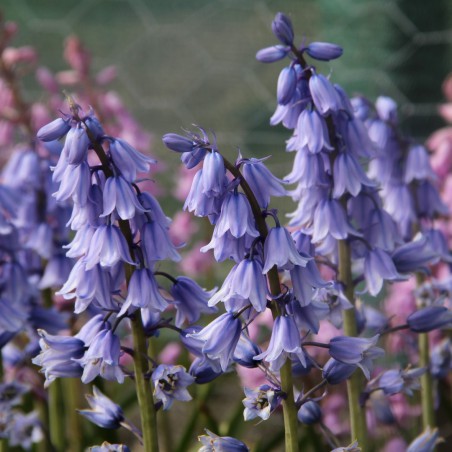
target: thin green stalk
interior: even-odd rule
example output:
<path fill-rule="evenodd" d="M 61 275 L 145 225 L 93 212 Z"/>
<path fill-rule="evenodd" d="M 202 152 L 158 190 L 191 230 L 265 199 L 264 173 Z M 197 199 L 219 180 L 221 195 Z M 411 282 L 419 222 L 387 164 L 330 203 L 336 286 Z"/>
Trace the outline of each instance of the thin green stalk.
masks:
<path fill-rule="evenodd" d="M 430 349 L 428 333 L 420 333 L 418 336 L 419 366 L 427 368 L 427 372 L 422 375 L 420 379 L 421 387 L 420 393 L 422 410 L 422 424 L 424 429 L 428 427 L 434 428 L 436 424 L 434 408 L 433 385 L 432 377 L 429 370 L 430 366 Z M 416 284 L 419 288 L 424 282 L 424 275 L 417 273 L 416 276 Z M 424 307 L 422 300 L 418 300 L 418 308 Z M 414 233 L 419 229 L 417 224 Z"/>
<path fill-rule="evenodd" d="M 432 429 L 436 425 L 434 408 L 433 389 L 433 382 L 432 377 L 429 371 L 427 371 L 420 377 L 421 386 L 421 390 L 422 420 L 423 428 L 431 427 Z M 419 366 L 429 368 L 430 362 L 428 333 L 423 333 L 418 335 L 419 359 Z"/>
<path fill-rule="evenodd" d="M 144 447 L 145 452 L 158 452 L 159 448 L 158 444 L 157 425 L 157 419 L 152 392 L 152 388 L 150 384 L 149 379 L 146 375 L 149 370 L 149 364 L 147 358 L 147 351 L 146 340 L 141 319 L 138 315 L 131 321 L 134 347 L 134 356 L 133 354 L 134 365 L 135 381 L 141 421 Z"/>
<path fill-rule="evenodd" d="M 66 452 L 65 415 L 63 401 L 62 381 L 60 379 L 56 379 L 49 387 L 48 391 L 49 405 L 49 430 L 51 442 L 54 448 L 58 452 Z"/>
<path fill-rule="evenodd" d="M 347 382 L 348 403 L 349 407 L 351 427 L 351 437 L 352 441 L 357 440 L 360 447 L 365 451 L 367 450 L 367 431 L 366 418 L 360 405 L 359 397 L 364 387 L 363 382 L 363 376 L 356 371 Z M 349 244 L 345 240 L 341 240 L 338 244 L 339 264 L 338 279 L 344 284 L 346 297 L 354 304 L 354 291 L 351 267 L 351 256 Z M 348 336 L 353 337 L 357 335 L 355 308 L 343 311 L 343 326 L 344 334 Z"/>
<path fill-rule="evenodd" d="M 82 443 L 83 437 L 81 425 L 81 418 L 76 410 L 80 407 L 79 398 L 81 391 L 81 383 L 79 379 L 73 378 L 67 378 L 63 380 L 63 386 L 65 390 L 66 397 L 65 398 L 65 406 L 67 414 L 67 425 L 69 441 L 68 451 L 77 452 L 84 449 Z"/>
<path fill-rule="evenodd" d="M 280 371 L 281 385 L 281 389 L 286 393 L 286 397 L 283 401 L 283 409 L 285 433 L 285 438 L 286 452 L 294 452 L 298 451 L 298 427 L 297 410 L 295 405 L 292 378 L 292 363 L 290 359 L 287 359 Z"/>

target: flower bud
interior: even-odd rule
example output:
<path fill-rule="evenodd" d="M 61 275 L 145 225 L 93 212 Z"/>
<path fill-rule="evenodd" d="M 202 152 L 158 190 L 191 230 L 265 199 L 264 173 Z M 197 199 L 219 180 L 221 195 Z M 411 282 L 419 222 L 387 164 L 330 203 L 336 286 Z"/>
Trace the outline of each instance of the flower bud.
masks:
<path fill-rule="evenodd" d="M 302 404 L 298 412 L 298 420 L 303 423 L 307 425 L 311 425 L 316 423 L 320 421 L 322 417 L 322 412 L 320 407 L 318 403 L 313 400 L 309 400 Z"/>
<path fill-rule="evenodd" d="M 280 12 L 276 14 L 275 18 L 272 23 L 272 30 L 276 37 L 284 44 L 289 46 L 293 44 L 294 35 L 292 26 L 291 21 L 288 16 Z"/>
<path fill-rule="evenodd" d="M 307 46 L 306 51 L 310 57 L 322 61 L 328 61 L 339 58 L 342 55 L 343 51 L 342 47 L 338 46 L 338 45 L 326 42 L 312 42 Z"/>
<path fill-rule="evenodd" d="M 430 306 L 419 310 L 418 310 L 408 316 L 407 323 L 411 331 L 418 333 L 426 333 L 442 327 L 448 324 L 452 323 L 452 311 L 443 306 Z"/>
<path fill-rule="evenodd" d="M 282 59 L 287 56 L 290 50 L 290 47 L 280 45 L 276 45 L 259 50 L 256 55 L 256 59 L 261 62 L 266 63 L 271 63 Z"/>
<path fill-rule="evenodd" d="M 182 153 L 189 152 L 193 152 L 193 144 L 192 140 L 177 134 L 173 133 L 168 133 L 163 136 L 162 140 L 166 147 L 173 151 Z"/>

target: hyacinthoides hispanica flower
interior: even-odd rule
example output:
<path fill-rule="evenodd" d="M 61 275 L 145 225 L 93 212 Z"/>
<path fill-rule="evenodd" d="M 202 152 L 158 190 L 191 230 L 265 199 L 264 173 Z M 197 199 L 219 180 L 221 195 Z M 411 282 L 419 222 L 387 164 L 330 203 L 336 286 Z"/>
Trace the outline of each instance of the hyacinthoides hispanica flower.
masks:
<path fill-rule="evenodd" d="M 169 220 L 163 213 L 157 201 L 149 194 L 140 190 L 136 181 L 138 172 L 147 172 L 153 160 L 137 151 L 125 141 L 105 135 L 101 125 L 92 112 L 85 113 L 69 98 L 70 113 L 41 128 L 37 138 L 49 144 L 66 136 L 62 152 L 53 172 L 53 180 L 59 185 L 54 195 L 57 201 L 72 200 L 74 206 L 68 224 L 76 233 L 68 248 L 67 256 L 79 259 L 59 293 L 68 299 L 75 298 L 75 312 L 79 314 L 89 307 L 105 314 L 104 318 L 95 317 L 73 338 L 50 337 L 42 331 L 41 352 L 34 361 L 42 366 L 48 383 L 57 377 L 80 376 L 83 383 L 89 383 L 98 375 L 108 380 L 124 381 L 125 373 L 119 361 L 123 349 L 132 353 L 134 364 L 134 377 L 141 417 L 145 451 L 157 451 L 156 406 L 152 395 L 166 410 L 174 399 L 189 400 L 185 387 L 194 380 L 181 366 L 149 368 L 146 336 L 143 321 L 151 324 L 169 304 L 160 293 L 154 272 L 155 265 L 165 259 L 179 260 L 179 255 L 168 237 Z M 130 318 L 133 340 L 133 351 L 122 348 L 116 330 L 123 319 Z M 202 290 L 188 280 L 175 280 L 177 301 L 183 305 L 184 294 L 190 290 L 202 298 Z M 123 302 L 115 297 L 124 282 L 128 285 L 128 293 Z M 90 155 L 93 150 L 96 158 Z"/>
<path fill-rule="evenodd" d="M 211 361 L 214 368 L 225 371 L 231 361 L 240 338 L 242 326 L 239 316 L 245 314 L 250 322 L 259 313 L 267 309 L 267 291 L 276 299 L 282 296 L 277 266 L 291 268 L 298 266 L 305 267 L 310 258 L 299 253 L 289 232 L 281 226 L 275 215 L 276 227 L 269 230 L 262 209 L 267 207 L 270 194 L 280 195 L 285 192 L 279 183 L 258 159 L 240 159 L 234 164 L 225 159 L 218 150 L 216 144 L 211 144 L 206 133 L 201 128 L 201 134 L 189 133 L 187 138 L 176 134 L 167 134 L 162 139 L 169 149 L 182 153 L 182 160 L 189 169 L 203 162 L 203 167 L 197 171 L 185 207 L 199 216 L 207 216 L 215 226 L 211 242 L 203 250 L 213 249 L 217 260 L 233 259 L 236 263 L 218 293 L 211 298 L 209 305 L 213 305 L 221 300 L 225 302 L 227 312 L 202 330 L 189 336 L 202 343 L 202 355 Z M 292 317 L 287 316 L 285 304 L 275 302 L 270 305 L 274 314 L 276 325 L 289 323 L 294 329 L 290 338 L 283 338 L 286 345 L 278 344 L 279 349 L 265 354 L 270 356 L 269 362 L 277 361 L 276 370 L 280 371 L 280 382 L 273 381 L 284 395 L 283 401 L 286 441 L 286 450 L 293 451 L 298 449 L 297 424 L 297 414 L 293 393 L 291 362 L 287 357 L 289 353 L 297 353 L 304 359 L 301 347 L 301 339 Z M 253 166 L 247 179 L 240 170 L 242 165 Z M 265 356 L 250 356 L 258 361 Z M 232 181 L 227 177 L 226 170 L 232 175 Z M 254 185 L 258 198 L 250 185 Z M 274 329 L 272 338 L 278 336 Z M 244 193 L 238 191 L 239 185 Z"/>
<path fill-rule="evenodd" d="M 328 348 L 334 364 L 325 365 L 323 379 L 313 390 L 347 380 L 353 437 L 366 448 L 366 428 L 360 405 L 360 394 L 364 387 L 355 371 L 358 365 L 370 379 L 372 360 L 382 355 L 382 350 L 375 346 L 378 336 L 371 339 L 357 338 L 358 328 L 355 311 L 351 302 L 355 297 L 355 284 L 351 271 L 351 256 L 360 262 L 362 278 L 369 293 L 376 296 L 381 290 L 384 282 L 405 279 L 405 274 L 437 259 L 438 252 L 428 249 L 417 264 L 407 257 L 418 246 L 415 242 L 399 247 L 403 241 L 390 214 L 384 209 L 377 190 L 377 184 L 366 176 L 362 163 L 376 156 L 376 149 L 367 135 L 366 128 L 354 111 L 345 93 L 304 61 L 304 53 L 318 60 L 331 60 L 342 55 L 341 47 L 327 43 L 315 43 L 297 49 L 293 43 L 293 34 L 290 19 L 279 13 L 273 23 L 273 31 L 284 45 L 268 48 L 258 52 L 258 59 L 268 63 L 289 56 L 292 64 L 281 72 L 277 89 L 278 106 L 271 123 L 282 122 L 287 128 L 296 130 L 287 145 L 288 150 L 296 152 L 294 168 L 287 180 L 299 185 L 291 194 L 300 204 L 292 216 L 291 226 L 303 229 L 292 236 L 279 223 L 275 214 L 267 209 L 269 196 L 285 194 L 282 188 L 260 160 L 239 158 L 235 165 L 222 158 L 215 142 L 211 144 L 206 133 L 168 134 L 162 139 L 167 147 L 182 154 L 182 160 L 187 168 L 193 168 L 203 161 L 203 167 L 197 171 L 185 207 L 199 216 L 207 216 L 215 226 L 212 241 L 203 250 L 213 249 L 216 260 L 233 259 L 236 263 L 217 294 L 212 297 L 209 305 L 223 300 L 228 312 L 201 331 L 188 335 L 204 344 L 200 350 L 218 371 L 225 370 L 239 339 L 237 315 L 246 313 L 247 322 L 251 322 L 270 302 L 275 318 L 271 339 L 266 352 L 254 354 L 254 360 L 269 363 L 271 371 L 280 372 L 281 381 L 269 379 L 277 388 L 280 383 L 284 397 L 286 449 L 297 450 L 295 411 L 292 404 L 290 358 L 308 369 L 310 359 L 304 347 L 313 346 Z M 343 325 L 346 337 L 339 337 L 327 344 L 300 341 L 300 330 L 307 329 L 318 333 L 320 319 L 326 316 L 337 326 Z M 330 265 L 337 270 L 337 283 L 328 286 L 320 277 L 314 262 L 309 258 L 312 248 L 311 241 L 316 247 L 316 252 L 328 258 Z M 277 270 L 289 270 L 292 289 L 281 288 Z M 247 400 L 246 406 L 261 406 L 262 391 L 256 390 L 259 400 Z M 268 215 L 275 218 L 276 226 L 268 231 L 265 219 Z M 266 284 L 260 274 L 266 274 L 271 296 L 264 299 Z M 217 324 L 223 326 L 228 335 L 217 334 Z M 241 349 L 240 365 L 247 362 Z M 299 406 L 305 401 L 302 397 L 295 406 Z M 226 169 L 231 174 L 232 180 L 226 176 Z M 338 317 L 343 312 L 343 321 Z M 243 194 L 236 189 L 242 187 Z"/>

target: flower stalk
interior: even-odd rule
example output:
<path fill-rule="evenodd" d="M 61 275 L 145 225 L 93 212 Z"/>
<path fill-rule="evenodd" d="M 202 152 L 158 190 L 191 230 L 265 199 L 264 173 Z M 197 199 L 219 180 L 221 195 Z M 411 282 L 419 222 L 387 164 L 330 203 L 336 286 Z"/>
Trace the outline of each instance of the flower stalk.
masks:
<path fill-rule="evenodd" d="M 158 441 L 156 409 L 154 403 L 152 392 L 152 387 L 148 376 L 149 370 L 149 363 L 147 359 L 147 347 L 146 338 L 143 327 L 141 316 L 136 315 L 131 320 L 131 324 L 134 348 L 133 360 L 134 364 L 134 373 L 137 396 L 140 414 L 144 448 L 145 452 L 158 452 L 159 448 Z M 85 123 L 86 132 L 98 157 L 102 164 L 106 178 L 114 176 L 108 165 L 108 159 L 103 148 L 96 140 L 93 134 Z M 133 255 L 133 240 L 129 222 L 125 220 L 119 220 L 119 227 L 129 246 L 131 255 Z M 128 285 L 133 272 L 132 266 L 126 264 L 125 267 L 126 280 Z M 76 112 L 76 108 L 74 106 L 71 111 Z M 70 98 L 69 102 L 74 102 Z"/>
<path fill-rule="evenodd" d="M 352 441 L 357 440 L 362 450 L 367 450 L 367 432 L 366 419 L 362 412 L 360 405 L 360 394 L 363 388 L 363 376 L 356 371 L 347 381 L 348 402 L 350 415 L 351 433 Z M 350 247 L 346 240 L 340 240 L 338 244 L 339 264 L 338 279 L 345 285 L 345 295 L 350 302 L 354 303 L 354 291 L 351 267 L 351 258 Z M 343 310 L 343 328 L 345 336 L 356 337 L 357 331 L 355 313 L 355 309 Z"/>
<path fill-rule="evenodd" d="M 299 450 L 298 445 L 298 427 L 297 410 L 294 398 L 291 362 L 288 358 L 280 370 L 281 388 L 286 395 L 282 403 L 284 420 L 285 434 L 285 448 L 286 452 L 296 452 Z M 266 222 L 255 196 L 253 192 L 241 173 L 233 164 L 223 157 L 225 166 L 230 171 L 232 175 L 238 179 L 243 190 L 250 204 L 258 231 L 263 241 L 268 236 L 268 230 Z M 267 275 L 271 295 L 278 296 L 281 292 L 278 271 L 276 265 L 270 269 Z M 276 306 L 272 306 L 273 319 L 280 315 Z"/>

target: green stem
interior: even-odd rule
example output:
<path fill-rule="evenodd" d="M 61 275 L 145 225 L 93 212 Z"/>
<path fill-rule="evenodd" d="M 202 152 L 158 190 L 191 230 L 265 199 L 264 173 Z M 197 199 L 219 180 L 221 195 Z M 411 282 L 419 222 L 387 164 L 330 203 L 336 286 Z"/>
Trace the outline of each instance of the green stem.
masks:
<path fill-rule="evenodd" d="M 56 379 L 49 387 L 48 393 L 49 403 L 49 429 L 51 442 L 54 448 L 58 452 L 66 452 L 65 419 L 64 407 L 63 405 L 64 395 L 62 389 L 62 382 L 60 379 Z"/>
<path fill-rule="evenodd" d="M 428 369 L 430 364 L 428 333 L 423 333 L 418 335 L 419 357 L 419 367 L 427 367 L 427 371 L 420 377 L 421 389 L 422 421 L 423 427 L 424 429 L 428 427 L 432 428 L 436 425 L 434 408 L 433 391 L 433 384 L 432 377 Z"/>
<path fill-rule="evenodd" d="M 348 403 L 350 415 L 351 431 L 351 441 L 357 440 L 360 447 L 365 451 L 367 450 L 367 431 L 366 418 L 360 405 L 360 395 L 364 387 L 363 376 L 356 371 L 347 382 Z M 351 267 L 351 258 L 350 247 L 346 240 L 341 240 L 338 244 L 339 263 L 338 266 L 338 279 L 345 285 L 345 294 L 348 300 L 354 304 L 354 291 Z M 345 335 L 352 337 L 357 335 L 355 308 L 343 311 L 343 330 Z"/>
<path fill-rule="evenodd" d="M 290 359 L 287 359 L 280 371 L 281 385 L 281 389 L 286 393 L 286 397 L 283 402 L 284 427 L 285 429 L 285 447 L 286 452 L 294 452 L 298 451 L 298 432 L 297 434 L 298 427 L 297 410 L 295 405 L 292 378 L 292 363 Z"/>
<path fill-rule="evenodd" d="M 84 449 L 82 444 L 83 436 L 81 426 L 81 418 L 76 410 L 80 407 L 79 398 L 81 391 L 81 381 L 75 378 L 68 378 L 63 380 L 63 383 L 66 395 L 65 402 L 65 406 L 67 414 L 67 424 L 69 440 L 69 444 L 68 451 L 77 452 Z"/>
<path fill-rule="evenodd" d="M 145 452 L 158 452 L 157 419 L 152 392 L 152 388 L 146 375 L 149 369 L 149 364 L 147 358 L 147 351 L 146 340 L 141 319 L 138 315 L 131 321 L 134 347 L 134 365 L 135 381 L 142 427 L 144 448 Z"/>

